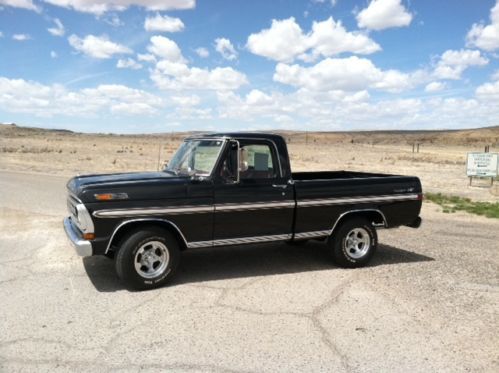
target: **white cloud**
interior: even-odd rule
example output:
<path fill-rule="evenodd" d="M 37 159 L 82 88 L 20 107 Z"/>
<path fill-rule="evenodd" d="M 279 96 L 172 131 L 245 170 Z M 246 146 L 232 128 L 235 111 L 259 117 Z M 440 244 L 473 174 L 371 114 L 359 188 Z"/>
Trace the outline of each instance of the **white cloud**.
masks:
<path fill-rule="evenodd" d="M 241 122 L 263 122 L 268 123 L 268 127 L 275 127 L 276 123 L 293 121 L 291 118 L 296 116 L 298 112 L 303 112 L 307 110 L 300 101 L 296 99 L 296 94 L 285 95 L 277 92 L 267 93 L 253 88 L 247 95 L 242 97 L 232 92 L 217 92 L 217 96 L 219 104 L 218 110 L 220 118 L 225 119 L 232 119 Z"/>
<path fill-rule="evenodd" d="M 31 39 L 31 36 L 28 34 L 14 34 L 12 37 L 13 40 L 20 41 L 26 41 Z"/>
<path fill-rule="evenodd" d="M 495 5 L 491 10 L 490 15 L 490 19 L 491 23 L 487 25 L 481 24 L 473 24 L 472 27 L 468 33 L 466 38 L 467 46 L 472 47 L 476 47 L 488 51 L 493 51 L 499 49 L 499 0 L 498 0 Z"/>
<path fill-rule="evenodd" d="M 0 108 L 6 112 L 25 113 L 42 117 L 63 116 L 78 116 L 87 117 L 106 112 L 110 113 L 131 115 L 140 114 L 154 114 L 163 107 L 164 103 L 162 99 L 145 91 L 131 88 L 121 85 L 100 85 L 94 88 L 88 88 L 76 91 L 70 91 L 61 85 L 44 85 L 37 82 L 20 79 L 10 79 L 0 76 Z"/>
<path fill-rule="evenodd" d="M 371 0 L 367 8 L 364 9 L 359 12 L 356 17 L 359 27 L 374 30 L 379 30 L 396 27 L 401 27 L 408 26 L 411 22 L 413 17 L 412 14 L 407 11 L 401 1 L 402 0 Z"/>
<path fill-rule="evenodd" d="M 296 23 L 294 18 L 282 20 L 273 20 L 271 28 L 263 30 L 256 34 L 252 34 L 248 37 L 247 46 L 250 51 L 255 54 L 279 61 L 291 61 L 297 56 L 303 53 L 309 48 L 306 36 L 304 35 L 300 26 Z"/>
<path fill-rule="evenodd" d="M 55 36 L 63 36 L 65 33 L 65 29 L 61 21 L 57 18 L 54 19 L 55 27 L 47 29 L 49 33 L 50 33 Z"/>
<path fill-rule="evenodd" d="M 184 58 L 180 49 L 176 43 L 170 39 L 166 37 L 157 35 L 150 38 L 150 45 L 146 48 L 149 52 L 163 59 L 174 62 L 185 62 L 185 58 Z"/>
<path fill-rule="evenodd" d="M 267 123 L 268 128 L 273 128 L 277 125 L 283 125 L 287 129 L 293 128 L 300 129 L 312 127 L 316 129 L 334 129 L 358 127 L 358 123 L 362 123 L 360 128 L 371 128 L 382 122 L 384 128 L 396 120 L 400 126 L 403 117 L 418 112 L 421 108 L 420 100 L 413 99 L 405 99 L 388 100 L 378 103 L 369 103 L 369 94 L 365 91 L 356 92 L 352 94 L 338 91 L 325 93 L 314 92 L 306 89 L 301 89 L 286 95 L 278 92 L 267 93 L 257 90 L 253 90 L 244 97 L 239 96 L 232 92 L 218 93 L 220 117 L 237 120 L 241 122 Z"/>
<path fill-rule="evenodd" d="M 133 52 L 129 48 L 123 45 L 110 41 L 106 35 L 101 36 L 87 35 L 83 39 L 73 34 L 68 39 L 71 46 L 76 50 L 94 58 L 103 59 L 107 59 L 116 54 L 128 54 Z"/>
<path fill-rule="evenodd" d="M 131 58 L 127 58 L 125 59 L 118 59 L 116 67 L 119 68 L 123 69 L 127 68 L 137 70 L 142 68 L 142 65 L 133 59 Z"/>
<path fill-rule="evenodd" d="M 246 76 L 242 73 L 229 67 L 218 67 L 212 70 L 195 67 L 190 67 L 183 63 L 176 63 L 164 60 L 158 62 L 155 70 L 151 73 L 151 78 L 160 89 L 173 90 L 200 89 L 198 90 L 235 90 L 248 83 Z"/>
<path fill-rule="evenodd" d="M 309 35 L 309 39 L 313 49 L 311 54 L 315 56 L 320 55 L 326 57 L 337 55 L 343 52 L 350 52 L 358 54 L 371 54 L 382 49 L 381 47 L 367 36 L 358 32 L 347 32 L 340 21 L 336 22 L 331 17 L 323 22 L 313 22 L 312 31 Z"/>
<path fill-rule="evenodd" d="M 156 63 L 155 68 L 151 70 L 150 77 L 159 89 L 174 90 L 197 89 L 206 90 L 231 90 L 236 89 L 247 83 L 247 79 L 244 74 L 229 67 L 218 67 L 212 70 L 188 66 L 187 61 L 183 56 L 181 50 L 175 42 L 163 36 L 153 36 L 150 40 L 150 44 L 147 48 L 149 52 L 153 54 L 159 59 Z"/>
<path fill-rule="evenodd" d="M 137 115 L 142 115 L 153 114 L 158 111 L 150 105 L 146 103 L 142 102 L 136 102 L 130 103 L 120 102 L 115 104 L 110 107 L 110 111 L 114 114 Z"/>
<path fill-rule="evenodd" d="M 156 62 L 156 57 L 152 54 L 137 54 L 137 59 L 140 61 L 149 62 L 153 63 Z"/>
<path fill-rule="evenodd" d="M 3 38 L 4 34 L 3 36 L 3 32 L 0 31 L 0 38 Z"/>
<path fill-rule="evenodd" d="M 195 0 L 44 0 L 44 1 L 53 5 L 59 6 L 76 10 L 81 12 L 92 13 L 97 15 L 101 15 L 106 12 L 111 11 L 123 11 L 132 6 L 144 7 L 146 10 L 159 11 L 190 9 L 195 8 Z M 10 2 L 15 0 L 6 0 Z"/>
<path fill-rule="evenodd" d="M 451 79 L 456 80 L 460 79 L 463 72 L 471 66 L 482 66 L 488 64 L 489 60 L 481 55 L 480 51 L 476 50 L 467 50 L 464 49 L 460 50 L 446 50 L 441 56 L 434 70 L 434 76 L 439 79 Z"/>
<path fill-rule="evenodd" d="M 184 107 L 189 107 L 199 105 L 199 104 L 201 100 L 199 96 L 197 95 L 189 95 L 187 96 L 172 96 L 171 99 L 175 104 Z"/>
<path fill-rule="evenodd" d="M 478 97 L 483 100 L 490 100 L 495 102 L 495 104 L 499 106 L 499 80 L 494 81 L 496 82 L 489 82 L 484 84 L 477 87 L 476 92 L 477 97 Z"/>
<path fill-rule="evenodd" d="M 57 59 L 58 55 L 55 51 L 51 51 L 50 54 L 51 58 L 55 59 L 56 57 Z"/>
<path fill-rule="evenodd" d="M 217 92 L 219 118 L 231 120 L 254 130 L 274 129 L 278 128 L 303 130 L 303 128 L 320 130 L 415 129 L 465 128 L 495 124 L 499 113 L 499 106 L 496 99 L 485 99 L 445 98 L 432 96 L 427 98 L 389 99 L 371 99 L 366 91 L 351 93 L 337 91 L 325 92 L 312 91 L 303 88 L 287 94 L 275 92 L 252 91 L 245 96 L 238 95 L 233 92 Z"/>
<path fill-rule="evenodd" d="M 170 17 L 166 15 L 163 16 L 158 13 L 153 17 L 147 17 L 144 24 L 145 31 L 174 32 L 178 32 L 184 30 L 184 23 L 178 18 Z"/>
<path fill-rule="evenodd" d="M 278 82 L 298 87 L 305 88 L 312 91 L 330 91 L 334 90 L 351 91 L 358 91 L 370 88 L 392 92 L 398 92 L 411 86 L 411 77 L 396 70 L 389 70 L 383 71 L 378 68 L 368 59 L 352 56 L 347 58 L 339 59 L 327 58 L 313 66 L 309 67 L 279 63 L 276 67 L 273 79 Z"/>
<path fill-rule="evenodd" d="M 255 89 L 253 89 L 247 94 L 246 98 L 246 102 L 251 105 L 267 105 L 272 104 L 273 100 L 271 96 L 259 90 Z"/>
<path fill-rule="evenodd" d="M 215 47 L 216 51 L 220 53 L 224 59 L 231 60 L 231 61 L 237 59 L 238 55 L 238 54 L 229 39 L 223 38 L 217 38 L 215 41 Z"/>
<path fill-rule="evenodd" d="M 435 81 L 428 83 L 425 87 L 425 92 L 427 92 L 431 93 L 440 91 L 444 89 L 446 85 L 442 82 Z"/>
<path fill-rule="evenodd" d="M 41 10 L 38 6 L 34 4 L 32 0 L 0 0 L 0 6 L 6 6 L 19 8 L 36 11 L 36 12 L 40 12 Z"/>
<path fill-rule="evenodd" d="M 252 53 L 274 60 L 282 62 L 291 62 L 297 57 L 307 60 L 314 59 L 321 55 L 327 57 L 347 52 L 359 54 L 370 54 L 375 52 L 381 50 L 380 46 L 363 33 L 359 32 L 349 32 L 345 29 L 340 21 L 336 21 L 331 17 L 324 21 L 320 22 L 313 22 L 312 29 L 309 33 L 305 34 L 293 17 L 285 20 L 273 20 L 270 28 L 248 36 L 247 47 Z M 310 51 L 308 55 L 305 52 Z"/>
<path fill-rule="evenodd" d="M 196 48 L 195 51 L 198 56 L 202 58 L 206 58 L 209 57 L 209 52 L 206 48 L 202 47 L 198 47 L 200 48 Z"/>

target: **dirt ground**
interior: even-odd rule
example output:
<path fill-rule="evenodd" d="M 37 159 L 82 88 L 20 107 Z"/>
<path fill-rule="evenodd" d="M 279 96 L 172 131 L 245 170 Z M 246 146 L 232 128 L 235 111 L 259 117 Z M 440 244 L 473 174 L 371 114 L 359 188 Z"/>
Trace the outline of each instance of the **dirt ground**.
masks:
<path fill-rule="evenodd" d="M 146 292 L 130 292 L 124 289 L 114 273 L 113 261 L 103 257 L 79 258 L 66 240 L 61 221 L 65 214 L 65 177 L 15 172 L 0 172 L 0 372 L 99 372 L 103 371 L 136 372 L 274 372 L 278 371 L 341 372 L 499 372 L 499 221 L 464 213 L 444 214 L 432 203 L 424 202 L 422 214 L 424 223 L 420 229 L 379 230 L 380 246 L 370 266 L 354 270 L 341 269 L 332 264 L 324 244 L 312 241 L 300 247 L 283 244 L 256 245 L 187 251 L 182 256 L 179 272 L 170 286 Z"/>
<path fill-rule="evenodd" d="M 245 372 L 305 371 L 342 372 L 499 372 L 499 221 L 464 213 L 444 214 L 439 207 L 428 202 L 423 204 L 421 229 L 379 230 L 380 246 L 371 266 L 353 271 L 333 266 L 324 244 L 312 241 L 301 247 L 275 244 L 193 250 L 183 253 L 180 269 L 171 286 L 147 292 L 128 292 L 115 276 L 113 262 L 103 257 L 79 258 L 65 238 L 61 221 L 65 214 L 65 181 L 74 174 L 144 170 L 156 170 L 174 151 L 185 134 L 148 136 L 93 135 L 0 126 L 0 206 L 0 372 L 132 371 Z M 386 133 L 322 134 L 286 133 L 294 170 L 331 170 L 344 169 L 416 175 L 422 179 L 424 190 L 466 196 L 478 200 L 498 201 L 497 189 L 469 187 L 465 172 L 466 152 L 480 150 L 489 142 L 492 151 L 498 151 L 499 128 L 483 130 L 446 133 Z M 412 143 L 420 143 L 420 153 L 412 153 Z"/>
<path fill-rule="evenodd" d="M 490 180 L 475 180 L 471 188 L 466 174 L 466 153 L 474 151 L 483 151 L 485 145 L 490 145 L 490 152 L 499 152 L 499 127 L 475 130 L 438 132 L 420 131 L 407 132 L 307 133 L 286 132 L 282 133 L 288 142 L 293 171 L 320 170 L 339 170 L 344 169 L 420 176 L 425 191 L 438 192 L 462 196 L 482 201 L 499 201 L 499 181 L 490 189 Z M 55 131 L 0 125 L 0 169 L 46 173 L 70 177 L 76 174 L 157 170 L 170 158 L 186 134 L 134 135 L 79 134 L 66 131 Z M 413 144 L 420 144 L 418 153 L 413 153 Z"/>

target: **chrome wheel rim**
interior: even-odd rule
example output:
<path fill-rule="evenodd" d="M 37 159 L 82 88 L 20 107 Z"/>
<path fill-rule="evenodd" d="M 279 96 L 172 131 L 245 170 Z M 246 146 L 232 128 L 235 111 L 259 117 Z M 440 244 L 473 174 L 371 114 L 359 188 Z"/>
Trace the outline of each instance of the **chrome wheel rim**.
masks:
<path fill-rule="evenodd" d="M 347 255 L 353 259 L 357 259 L 361 258 L 366 255 L 370 247 L 371 243 L 370 235 L 366 229 L 362 228 L 354 228 L 348 233 L 344 242 L 344 248 Z"/>
<path fill-rule="evenodd" d="M 154 278 L 161 274 L 166 268 L 169 262 L 169 251 L 165 244 L 159 241 L 151 241 L 142 245 L 137 251 L 135 255 L 134 262 L 135 269 L 139 275 L 145 278 Z"/>

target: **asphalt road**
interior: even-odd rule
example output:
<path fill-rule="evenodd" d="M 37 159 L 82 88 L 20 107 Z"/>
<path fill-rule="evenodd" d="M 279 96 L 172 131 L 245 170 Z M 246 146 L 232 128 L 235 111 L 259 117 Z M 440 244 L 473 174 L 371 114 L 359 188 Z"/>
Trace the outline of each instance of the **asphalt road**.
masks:
<path fill-rule="evenodd" d="M 360 372 L 400 371 L 425 372 L 499 371 L 499 221 L 461 213 L 443 214 L 433 205 L 424 203 L 424 226 L 418 230 L 407 228 L 380 232 L 381 246 L 371 266 L 357 270 L 339 269 L 332 264 L 323 245 L 313 241 L 301 247 L 273 244 L 199 250 L 184 253 L 178 276 L 170 286 L 147 292 L 130 292 L 124 289 L 114 274 L 113 261 L 102 257 L 78 258 L 66 240 L 61 222 L 65 212 L 65 178 L 0 171 L 0 372 L 30 371 L 36 372 L 81 371 L 211 371 L 264 372 L 289 371 Z"/>

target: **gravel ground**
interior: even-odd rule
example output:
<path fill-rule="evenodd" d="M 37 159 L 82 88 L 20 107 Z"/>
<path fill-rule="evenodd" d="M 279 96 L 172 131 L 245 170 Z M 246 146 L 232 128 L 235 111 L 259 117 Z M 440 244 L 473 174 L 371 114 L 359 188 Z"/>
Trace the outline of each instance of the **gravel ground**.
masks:
<path fill-rule="evenodd" d="M 130 292 L 124 289 L 114 274 L 113 261 L 99 257 L 80 259 L 65 239 L 61 221 L 65 213 L 64 178 L 1 171 L 0 176 L 0 327 L 0 372 L 29 371 L 205 371 L 270 372 L 281 371 L 392 372 L 465 371 L 498 372 L 499 365 L 499 221 L 462 213 L 444 214 L 433 204 L 425 203 L 422 215 L 425 222 L 419 230 L 404 228 L 379 232 L 381 245 L 370 267 L 356 270 L 340 269 L 331 264 L 324 245 L 313 241 L 301 247 L 274 244 L 201 250 L 184 253 L 179 273 L 171 286 L 147 292 Z"/>

